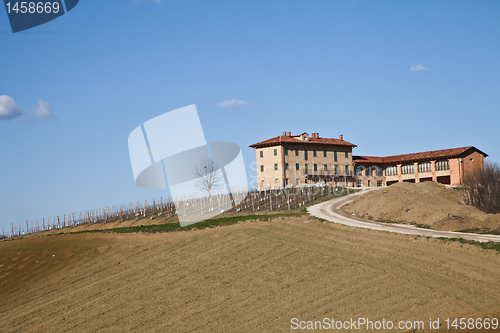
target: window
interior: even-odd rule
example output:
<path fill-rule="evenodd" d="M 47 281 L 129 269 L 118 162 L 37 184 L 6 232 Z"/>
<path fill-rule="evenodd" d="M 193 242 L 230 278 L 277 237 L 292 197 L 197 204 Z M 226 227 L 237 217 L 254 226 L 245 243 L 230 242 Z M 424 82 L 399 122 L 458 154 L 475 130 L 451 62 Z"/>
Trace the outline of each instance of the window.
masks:
<path fill-rule="evenodd" d="M 377 183 L 377 187 L 379 187 L 383 186 L 383 184 L 381 180 L 378 180 Z"/>
<path fill-rule="evenodd" d="M 313 157 L 317 157 L 317 151 L 315 150 L 313 150 Z"/>
<path fill-rule="evenodd" d="M 440 160 L 442 161 L 438 161 L 434 164 L 436 165 L 436 170 L 448 170 L 450 169 L 449 164 L 449 160 Z"/>
<path fill-rule="evenodd" d="M 383 168 L 379 166 L 376 166 L 375 168 L 375 172 L 376 176 L 383 176 Z"/>
<path fill-rule="evenodd" d="M 274 149 L 274 156 L 277 156 L 277 149 Z"/>
<path fill-rule="evenodd" d="M 288 186 L 289 185 L 289 181 L 287 177 L 285 180 L 285 186 Z"/>
<path fill-rule="evenodd" d="M 327 152 L 325 149 L 323 152 L 323 157 L 327 157 Z"/>
<path fill-rule="evenodd" d="M 279 180 L 277 179 L 275 179 L 275 187 L 279 187 Z"/>
<path fill-rule="evenodd" d="M 304 156 L 305 160 L 308 160 L 308 151 L 306 150 L 304 150 Z"/>
<path fill-rule="evenodd" d="M 299 184 L 299 179 L 297 177 L 296 182 L 297 187 Z"/>
<path fill-rule="evenodd" d="M 372 174 L 372 169 L 373 168 L 369 167 L 365 169 L 365 176 L 371 176 Z"/>
<path fill-rule="evenodd" d="M 371 182 L 369 179 L 368 182 L 367 186 L 370 187 L 371 187 Z"/>
<path fill-rule="evenodd" d="M 356 176 L 362 176 L 362 171 L 364 167 L 356 166 L 358 167 L 355 167 L 354 171 Z"/>
<path fill-rule="evenodd" d="M 317 171 L 317 164 L 314 164 L 314 171 Z"/>
<path fill-rule="evenodd" d="M 274 165 L 274 170 L 278 170 L 278 165 L 276 162 Z"/>
<path fill-rule="evenodd" d="M 263 156 L 263 151 L 261 149 L 260 154 L 261 159 Z"/>
<path fill-rule="evenodd" d="M 324 171 L 328 171 L 327 168 L 327 164 L 324 164 Z"/>
<path fill-rule="evenodd" d="M 356 183 L 356 187 L 361 187 L 362 185 L 362 181 L 361 180 L 357 180 Z"/>
<path fill-rule="evenodd" d="M 414 168 L 414 164 L 407 164 L 402 166 L 402 174 L 410 174 L 415 172 Z"/>
<path fill-rule="evenodd" d="M 337 151 L 334 151 L 334 162 L 337 162 Z"/>
<path fill-rule="evenodd" d="M 346 160 L 348 157 L 348 152 L 346 150 L 345 155 Z"/>
<path fill-rule="evenodd" d="M 305 175 L 308 175 L 308 164 L 305 164 Z"/>
<path fill-rule="evenodd" d="M 261 182 L 261 188 L 262 190 L 265 186 L 265 182 L 263 179 Z"/>
<path fill-rule="evenodd" d="M 421 162 L 423 163 L 419 163 L 418 168 L 418 172 L 428 172 L 432 171 L 432 166 L 431 162 Z"/>
<path fill-rule="evenodd" d="M 299 163 L 296 163 L 296 171 L 299 171 Z"/>
<path fill-rule="evenodd" d="M 398 170 L 397 166 L 390 166 L 386 167 L 386 176 L 398 175 Z"/>
<path fill-rule="evenodd" d="M 288 150 L 286 147 L 284 151 L 285 156 L 288 156 Z"/>
<path fill-rule="evenodd" d="M 339 175 L 338 174 L 338 165 L 335 165 L 334 169 L 335 171 L 335 176 Z"/>
<path fill-rule="evenodd" d="M 260 167 L 260 171 L 263 172 L 264 172 L 264 165 L 261 165 Z"/>
<path fill-rule="evenodd" d="M 295 156 L 299 156 L 299 151 L 297 148 L 295 151 Z"/>
<path fill-rule="evenodd" d="M 285 163 L 285 170 L 289 170 L 289 168 L 288 163 Z"/>
<path fill-rule="evenodd" d="M 349 165 L 346 165 L 345 168 L 345 175 L 349 175 Z"/>

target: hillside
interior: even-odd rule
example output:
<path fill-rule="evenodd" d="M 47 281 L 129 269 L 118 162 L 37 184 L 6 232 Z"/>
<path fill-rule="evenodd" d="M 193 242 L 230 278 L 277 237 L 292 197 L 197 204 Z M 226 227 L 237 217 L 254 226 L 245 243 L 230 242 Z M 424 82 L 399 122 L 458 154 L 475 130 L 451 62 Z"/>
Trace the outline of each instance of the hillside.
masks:
<path fill-rule="evenodd" d="M 442 322 L 449 317 L 500 317 L 500 307 L 497 296 L 500 292 L 500 254 L 473 245 L 353 228 L 313 219 L 305 214 L 297 217 L 281 217 L 266 221 L 249 221 L 223 227 L 167 233 L 132 233 L 66 234 L 0 241 L 0 325 L 2 332 L 122 332 L 126 331 L 191 332 L 289 332 L 292 318 L 303 320 L 321 320 L 325 317 L 346 320 L 350 318 L 367 317 L 374 320 L 425 320 L 440 317 Z"/>
<path fill-rule="evenodd" d="M 344 209 L 354 214 L 376 220 L 402 221 L 414 224 L 422 224 L 427 225 L 436 230 L 456 231 L 460 230 L 481 229 L 500 233 L 500 214 L 487 214 L 473 207 L 464 205 L 461 198 L 462 194 L 461 190 L 447 188 L 440 184 L 431 182 L 418 183 L 414 184 L 401 182 L 382 189 L 369 192 L 359 197 L 349 204 L 344 205 Z"/>

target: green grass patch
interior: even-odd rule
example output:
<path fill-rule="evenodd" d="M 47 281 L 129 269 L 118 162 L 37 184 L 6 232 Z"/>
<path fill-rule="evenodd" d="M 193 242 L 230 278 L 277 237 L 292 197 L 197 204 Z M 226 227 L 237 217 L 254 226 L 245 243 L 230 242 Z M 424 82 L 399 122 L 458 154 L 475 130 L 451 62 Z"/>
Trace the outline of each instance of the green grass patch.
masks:
<path fill-rule="evenodd" d="M 451 188 L 454 190 L 462 191 L 466 189 L 462 186 L 452 186 Z"/>
<path fill-rule="evenodd" d="M 426 224 L 414 224 L 417 228 L 430 229 L 432 229 L 431 226 L 430 226 Z"/>
<path fill-rule="evenodd" d="M 479 246 L 484 249 L 490 250 L 495 250 L 500 253 L 500 243 L 496 242 L 480 242 L 468 240 L 461 238 L 451 238 L 439 237 L 436 239 L 439 239 L 446 242 L 459 242 L 463 244 L 470 244 L 474 245 Z"/>
<path fill-rule="evenodd" d="M 379 222 L 387 223 L 392 224 L 408 224 L 404 221 L 400 220 L 401 221 L 385 220 L 380 220 Z"/>
<path fill-rule="evenodd" d="M 302 216 L 305 214 L 301 213 L 282 213 L 262 215 L 246 215 L 242 216 L 226 217 L 215 219 L 211 219 L 192 224 L 181 228 L 180 222 L 154 225 L 146 225 L 106 229 L 86 230 L 71 232 L 67 234 L 94 233 L 104 233 L 108 232 L 121 233 L 131 233 L 142 232 L 146 233 L 167 232 L 180 231 L 196 229 L 204 229 L 219 226 L 230 225 L 245 221 L 253 220 L 266 221 L 278 217 L 291 217 Z M 54 235 L 66 234 L 62 232 Z"/>
<path fill-rule="evenodd" d="M 418 228 L 428 229 L 432 229 L 431 226 L 430 226 L 426 224 L 412 223 L 401 220 L 397 221 L 387 220 L 382 220 L 378 222 L 380 222 L 394 224 L 399 224 L 412 225 Z"/>
<path fill-rule="evenodd" d="M 487 234 L 490 232 L 490 228 L 472 228 L 468 229 L 458 230 L 455 232 L 469 233 L 486 234 Z"/>

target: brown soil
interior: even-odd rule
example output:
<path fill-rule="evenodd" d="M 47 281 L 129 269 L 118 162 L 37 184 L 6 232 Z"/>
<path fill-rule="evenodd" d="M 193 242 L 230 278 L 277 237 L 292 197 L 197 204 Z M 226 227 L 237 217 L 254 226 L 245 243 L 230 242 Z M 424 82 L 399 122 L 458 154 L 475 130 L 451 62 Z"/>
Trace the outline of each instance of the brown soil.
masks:
<path fill-rule="evenodd" d="M 345 209 L 354 214 L 376 220 L 404 221 L 413 224 L 425 224 L 436 230 L 456 231 L 470 229 L 485 228 L 491 231 L 500 233 L 500 214 L 487 214 L 473 207 L 463 204 L 461 190 L 447 188 L 440 184 L 433 182 L 415 183 L 417 184 L 401 182 L 382 189 L 369 192 L 359 197 L 349 204 L 344 205 Z"/>
<path fill-rule="evenodd" d="M 190 231 L 150 234 L 69 234 L 0 241 L 0 332 L 109 332 L 142 331 L 175 332 L 291 332 L 291 319 L 320 320 L 326 317 L 341 320 L 363 317 L 373 320 L 423 320 L 427 324 L 430 318 L 443 320 L 457 317 L 500 318 L 500 253 L 477 246 L 349 227 L 328 222 L 322 222 L 305 216 L 264 221 L 245 222 L 229 226 Z"/>

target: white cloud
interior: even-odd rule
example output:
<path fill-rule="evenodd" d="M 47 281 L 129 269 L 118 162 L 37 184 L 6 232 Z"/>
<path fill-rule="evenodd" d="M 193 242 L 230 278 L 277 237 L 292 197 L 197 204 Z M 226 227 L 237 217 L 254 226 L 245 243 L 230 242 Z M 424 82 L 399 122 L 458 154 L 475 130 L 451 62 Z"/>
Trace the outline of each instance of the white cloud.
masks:
<path fill-rule="evenodd" d="M 221 108 L 230 108 L 241 107 L 250 105 L 250 104 L 242 100 L 238 101 L 234 99 L 232 100 L 227 100 L 220 103 L 215 104 Z"/>
<path fill-rule="evenodd" d="M 23 113 L 22 113 L 21 109 L 17 104 L 10 96 L 6 95 L 0 95 L 0 119 L 13 119 L 22 116 Z"/>
<path fill-rule="evenodd" d="M 50 110 L 49 103 L 40 99 L 38 102 L 39 105 L 36 111 L 33 112 L 33 115 L 38 118 L 48 118 L 52 117 L 52 111 Z"/>
<path fill-rule="evenodd" d="M 428 71 L 429 69 L 420 64 L 419 65 L 413 66 L 409 69 L 412 71 Z"/>

